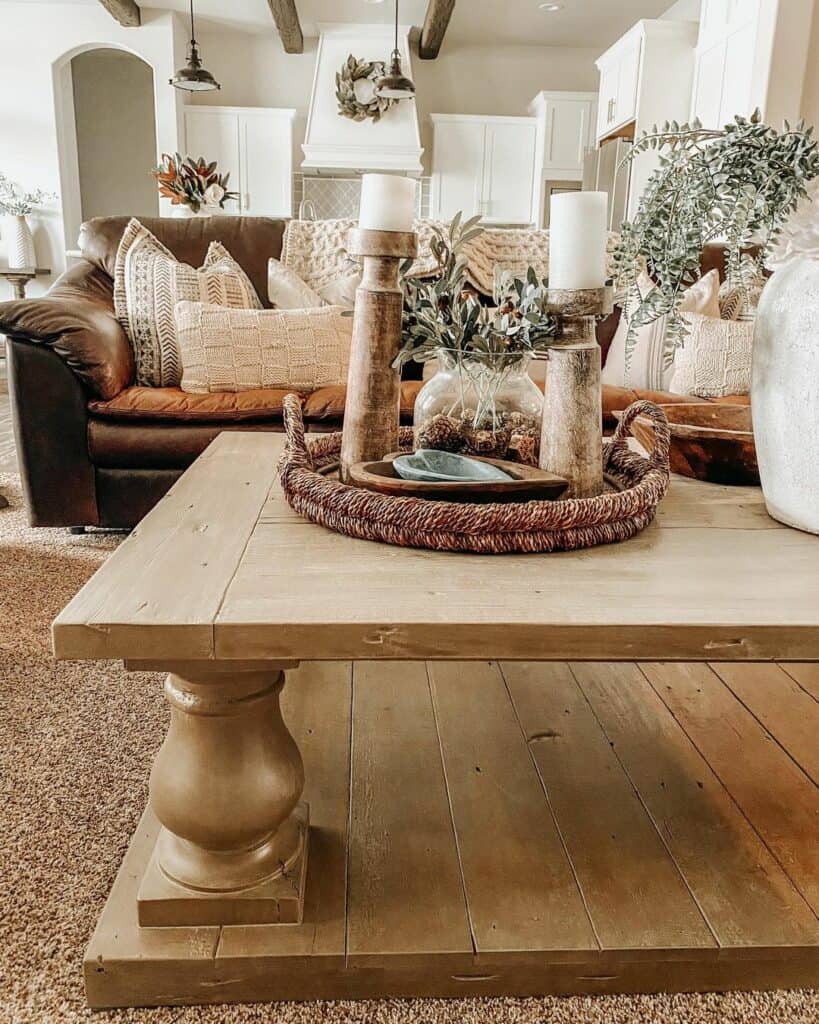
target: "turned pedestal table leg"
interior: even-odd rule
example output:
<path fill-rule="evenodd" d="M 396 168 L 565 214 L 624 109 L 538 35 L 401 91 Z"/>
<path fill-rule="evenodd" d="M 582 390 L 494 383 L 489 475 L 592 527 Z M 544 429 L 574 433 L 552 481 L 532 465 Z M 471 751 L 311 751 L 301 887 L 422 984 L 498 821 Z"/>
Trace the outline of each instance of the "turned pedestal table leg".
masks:
<path fill-rule="evenodd" d="M 276 667 L 239 671 L 223 663 L 179 667 L 166 678 L 165 694 L 171 706 L 171 724 L 151 773 L 150 796 L 153 809 L 163 827 L 139 892 L 139 922 L 143 927 L 243 923 L 291 923 L 301 921 L 306 866 L 308 825 L 306 807 L 298 803 L 305 783 L 301 755 L 281 716 L 279 700 L 285 674 Z"/>

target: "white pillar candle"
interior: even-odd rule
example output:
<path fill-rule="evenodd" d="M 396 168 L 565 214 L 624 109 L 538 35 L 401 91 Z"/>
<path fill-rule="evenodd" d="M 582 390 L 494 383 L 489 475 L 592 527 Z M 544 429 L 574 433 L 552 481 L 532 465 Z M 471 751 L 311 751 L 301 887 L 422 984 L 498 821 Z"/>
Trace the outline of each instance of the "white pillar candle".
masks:
<path fill-rule="evenodd" d="M 415 205 L 416 187 L 415 179 L 401 176 L 384 174 L 364 174 L 362 180 L 359 225 L 361 229 L 403 232 L 412 232 L 416 209 Z"/>
<path fill-rule="evenodd" d="M 583 191 L 559 194 L 552 197 L 550 214 L 549 287 L 555 289 L 594 289 L 603 287 L 606 282 L 607 210 L 608 193 Z"/>

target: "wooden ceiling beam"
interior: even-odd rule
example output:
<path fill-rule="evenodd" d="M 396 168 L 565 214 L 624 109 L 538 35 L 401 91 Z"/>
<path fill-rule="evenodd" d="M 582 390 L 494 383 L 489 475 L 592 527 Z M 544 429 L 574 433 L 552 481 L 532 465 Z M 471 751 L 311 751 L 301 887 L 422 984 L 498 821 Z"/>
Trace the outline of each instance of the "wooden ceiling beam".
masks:
<path fill-rule="evenodd" d="M 438 57 L 455 5 L 455 0 L 429 0 L 428 6 L 419 42 L 419 55 L 422 60 L 433 60 Z"/>
<path fill-rule="evenodd" d="M 125 27 L 139 27 L 141 24 L 141 13 L 139 8 L 134 0 L 98 0 L 109 14 L 121 25 Z"/>
<path fill-rule="evenodd" d="M 281 39 L 285 52 L 299 54 L 304 52 L 304 39 L 295 4 L 295 0 L 268 0 L 269 7 Z"/>

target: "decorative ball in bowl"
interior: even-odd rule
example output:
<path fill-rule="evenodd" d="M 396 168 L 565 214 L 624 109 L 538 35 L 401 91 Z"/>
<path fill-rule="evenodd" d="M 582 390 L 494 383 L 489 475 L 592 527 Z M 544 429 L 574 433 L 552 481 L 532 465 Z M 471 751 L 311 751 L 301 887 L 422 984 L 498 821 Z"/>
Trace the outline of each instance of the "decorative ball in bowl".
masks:
<path fill-rule="evenodd" d="M 731 485 L 758 485 L 760 481 L 755 448 L 750 407 L 702 403 L 682 403 L 660 405 L 668 419 L 671 432 L 670 464 L 672 472 L 703 481 Z M 642 446 L 650 452 L 654 449 L 654 432 L 650 420 L 641 416 L 634 422 L 633 433 Z M 618 420 L 622 413 L 614 412 Z"/>

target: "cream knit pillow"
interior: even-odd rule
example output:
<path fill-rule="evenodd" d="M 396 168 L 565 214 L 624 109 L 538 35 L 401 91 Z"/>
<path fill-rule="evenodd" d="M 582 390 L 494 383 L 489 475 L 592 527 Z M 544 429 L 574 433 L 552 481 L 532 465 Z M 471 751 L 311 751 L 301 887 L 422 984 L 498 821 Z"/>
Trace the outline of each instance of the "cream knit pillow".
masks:
<path fill-rule="evenodd" d="M 176 328 L 182 362 L 181 390 L 194 393 L 233 392 L 263 388 L 289 388 L 305 391 L 346 382 L 352 332 L 352 318 L 343 315 L 341 307 L 327 306 L 317 309 L 293 310 L 237 310 L 196 302 L 182 301 L 176 307 Z"/>
<path fill-rule="evenodd" d="M 602 374 L 602 383 L 622 387 L 668 391 L 673 373 L 673 363 L 669 361 L 666 344 L 667 317 L 663 316 L 637 329 L 635 342 L 627 366 L 626 351 L 626 341 L 628 333 L 628 321 L 623 315 L 609 350 Z M 716 270 L 712 270 L 687 289 L 682 299 L 681 311 L 703 314 L 714 317 L 720 317 L 719 297 L 719 275 Z M 644 298 L 656 287 L 650 277 L 644 272 L 638 279 L 638 287 Z"/>
<path fill-rule="evenodd" d="M 754 323 L 750 321 L 731 321 L 694 314 L 686 314 L 685 318 L 691 328 L 683 346 L 676 353 L 670 391 L 681 394 L 688 394 L 704 398 L 717 398 L 729 395 L 742 395 L 750 393 Z"/>
<path fill-rule="evenodd" d="M 136 384 L 145 386 L 166 387 L 179 386 L 182 372 L 177 343 L 174 313 L 176 304 L 182 300 L 200 301 L 237 308 L 261 308 L 261 303 L 247 275 L 220 242 L 210 242 L 203 267 L 197 269 L 178 261 L 158 239 L 136 219 L 132 219 L 125 230 L 116 255 L 114 283 L 114 311 L 133 346 L 136 368 Z"/>

